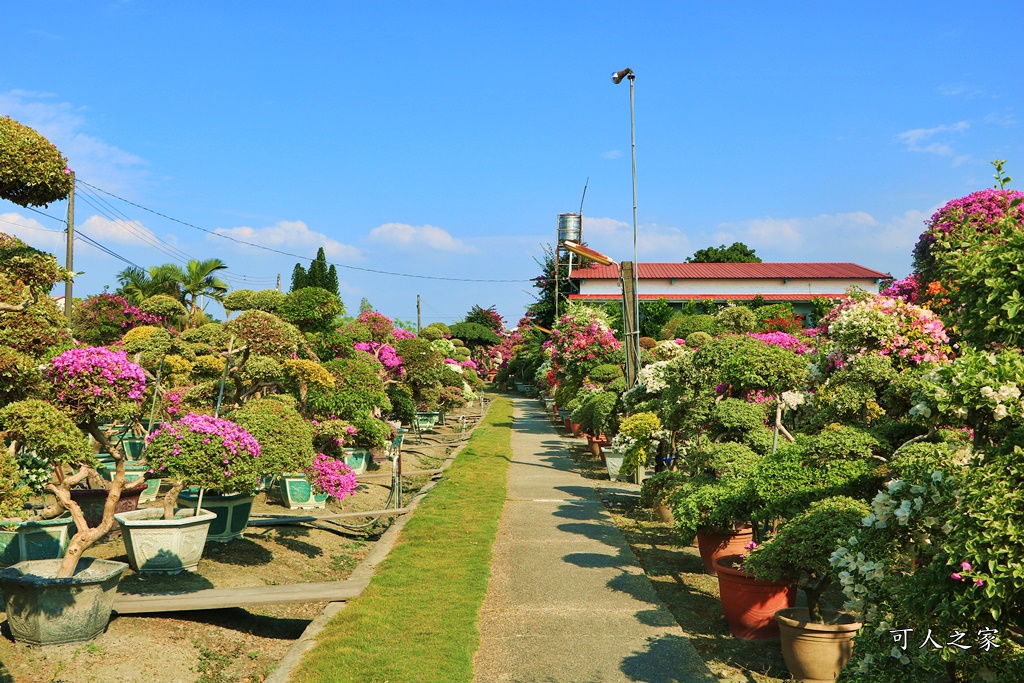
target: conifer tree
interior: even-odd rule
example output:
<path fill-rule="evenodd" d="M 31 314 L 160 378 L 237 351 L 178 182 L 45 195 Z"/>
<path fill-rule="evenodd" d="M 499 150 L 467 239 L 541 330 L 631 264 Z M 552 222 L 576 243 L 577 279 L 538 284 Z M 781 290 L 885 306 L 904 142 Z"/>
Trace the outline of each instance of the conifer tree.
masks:
<path fill-rule="evenodd" d="M 297 263 L 293 270 L 290 291 L 294 291 L 308 287 L 308 276 L 307 271 L 303 268 L 301 264 Z"/>

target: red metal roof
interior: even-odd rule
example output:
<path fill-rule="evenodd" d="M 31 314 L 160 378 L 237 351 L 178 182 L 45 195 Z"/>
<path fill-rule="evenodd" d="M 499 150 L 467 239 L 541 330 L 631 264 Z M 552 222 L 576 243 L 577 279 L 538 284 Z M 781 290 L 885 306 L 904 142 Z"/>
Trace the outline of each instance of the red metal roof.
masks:
<path fill-rule="evenodd" d="M 890 277 L 887 274 L 852 263 L 639 263 L 638 279 L 829 279 L 876 279 Z M 619 279 L 618 265 L 606 266 L 593 265 L 588 268 L 573 270 L 572 279 Z"/>
<path fill-rule="evenodd" d="M 810 301 L 810 299 L 820 297 L 832 299 L 846 298 L 850 295 L 845 293 L 823 294 L 792 293 L 776 294 L 717 294 L 695 293 L 644 294 L 638 295 L 641 301 L 664 299 L 669 302 L 678 301 L 694 300 L 698 301 L 709 299 L 720 301 L 750 301 L 760 295 L 765 302 L 782 301 Z M 588 294 L 570 294 L 569 298 L 574 300 L 611 301 L 621 299 L 621 292 L 614 293 Z"/>

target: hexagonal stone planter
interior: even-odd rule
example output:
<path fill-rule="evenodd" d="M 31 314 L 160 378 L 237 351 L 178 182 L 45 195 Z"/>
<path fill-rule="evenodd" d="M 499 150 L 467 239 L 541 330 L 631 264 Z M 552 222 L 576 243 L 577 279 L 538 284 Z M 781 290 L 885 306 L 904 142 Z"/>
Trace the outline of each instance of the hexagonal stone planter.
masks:
<path fill-rule="evenodd" d="M 55 578 L 61 559 L 37 560 L 22 562 L 0 571 L 0 587 L 5 595 L 8 626 L 15 641 L 36 645 L 50 645 L 91 640 L 101 634 L 107 626 L 120 577 L 129 566 L 123 563 L 93 558 L 81 558 L 73 577 Z"/>
<path fill-rule="evenodd" d="M 218 495 L 205 493 L 202 500 L 202 509 L 212 512 L 216 515 L 216 519 L 212 521 L 206 541 L 225 542 L 241 538 L 249 519 L 254 498 L 250 493 Z M 178 500 L 183 507 L 195 509 L 198 502 L 198 489 L 188 489 L 179 494 Z"/>
<path fill-rule="evenodd" d="M 201 557 L 211 523 L 216 519 L 216 514 L 202 508 L 198 512 L 193 508 L 175 510 L 175 518 L 171 520 L 163 519 L 163 508 L 147 508 L 114 515 L 121 529 L 130 567 L 140 574 L 152 573 L 171 574 L 196 570 Z"/>
<path fill-rule="evenodd" d="M 294 475 L 286 474 L 279 478 L 281 495 L 285 504 L 291 509 L 313 509 L 326 507 L 327 494 L 315 494 L 305 474 Z"/>

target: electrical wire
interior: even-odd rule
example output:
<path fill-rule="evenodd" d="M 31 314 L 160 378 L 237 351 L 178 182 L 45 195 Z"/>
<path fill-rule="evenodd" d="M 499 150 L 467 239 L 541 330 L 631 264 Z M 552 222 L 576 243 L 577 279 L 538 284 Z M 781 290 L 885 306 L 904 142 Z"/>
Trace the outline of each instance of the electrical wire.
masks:
<path fill-rule="evenodd" d="M 292 253 L 237 238 L 218 232 L 210 230 L 151 209 L 81 180 L 76 181 L 92 189 L 129 204 L 149 213 L 214 236 L 247 246 L 295 258 L 313 260 L 309 256 Z M 331 265 L 345 269 L 397 277 L 443 281 L 486 283 L 497 283 L 528 282 L 532 280 L 520 279 L 480 279 L 460 278 L 402 273 L 362 267 L 334 262 L 327 262 Z"/>
<path fill-rule="evenodd" d="M 2 219 L 0 219 L 0 222 L 6 223 L 12 225 L 22 228 L 33 230 L 40 231 L 55 233 L 62 233 L 65 231 L 47 228 L 31 226 Z"/>

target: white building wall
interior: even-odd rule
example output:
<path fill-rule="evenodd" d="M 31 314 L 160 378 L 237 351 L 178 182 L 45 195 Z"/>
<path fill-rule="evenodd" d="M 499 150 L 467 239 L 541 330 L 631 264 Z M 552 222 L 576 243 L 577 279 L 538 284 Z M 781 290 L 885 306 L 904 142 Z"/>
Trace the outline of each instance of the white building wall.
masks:
<path fill-rule="evenodd" d="M 787 281 L 778 278 L 766 279 L 677 279 L 673 281 L 666 279 L 655 280 L 645 279 L 639 281 L 639 294 L 646 294 L 760 294 L 787 294 L 813 296 L 844 293 L 850 286 L 857 286 L 870 291 L 877 291 L 877 285 L 873 279 L 791 279 Z M 622 291 L 616 280 L 600 279 L 581 280 L 580 294 L 617 294 Z"/>

